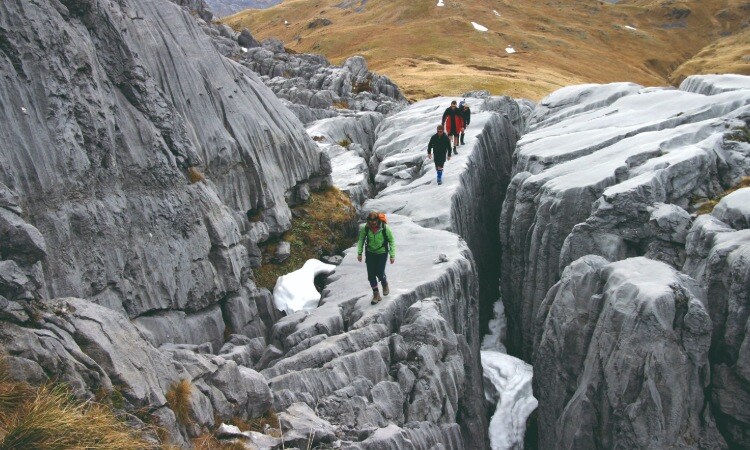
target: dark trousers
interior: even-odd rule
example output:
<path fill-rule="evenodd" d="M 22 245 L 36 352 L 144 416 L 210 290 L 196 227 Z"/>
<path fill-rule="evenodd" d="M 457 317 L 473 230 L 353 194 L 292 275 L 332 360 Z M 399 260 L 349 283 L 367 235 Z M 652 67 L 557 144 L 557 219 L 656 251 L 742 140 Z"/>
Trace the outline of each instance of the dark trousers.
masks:
<path fill-rule="evenodd" d="M 388 284 L 387 283 L 385 272 L 386 263 L 388 258 L 388 253 L 378 254 L 369 252 L 365 252 L 365 259 L 367 270 L 368 280 L 372 288 L 376 290 L 378 279 L 382 283 Z"/>

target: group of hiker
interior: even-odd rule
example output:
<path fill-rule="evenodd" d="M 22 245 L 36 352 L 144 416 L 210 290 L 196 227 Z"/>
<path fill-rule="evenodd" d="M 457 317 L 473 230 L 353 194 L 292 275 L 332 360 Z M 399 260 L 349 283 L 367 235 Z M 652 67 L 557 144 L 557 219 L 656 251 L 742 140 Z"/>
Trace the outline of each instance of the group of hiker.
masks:
<path fill-rule="evenodd" d="M 382 295 L 387 296 L 390 292 L 389 286 L 385 272 L 386 264 L 389 258 L 392 265 L 395 261 L 395 242 L 392 231 L 388 228 L 385 214 L 372 210 L 368 215 L 365 224 L 360 228 L 357 247 L 357 261 L 362 262 L 364 252 L 368 280 L 372 289 L 372 296 L 371 303 L 376 304 L 382 300 L 378 284 L 382 286 Z M 446 161 L 451 159 L 451 155 L 457 155 L 457 146 L 465 144 L 464 139 L 466 129 L 470 123 L 471 113 L 469 106 L 464 100 L 458 103 L 454 100 L 443 114 L 441 124 L 437 126 L 437 133 L 431 137 L 428 146 L 428 158 L 432 159 L 434 154 L 434 161 L 437 172 L 437 184 L 442 185 L 443 167 Z"/>
<path fill-rule="evenodd" d="M 468 104 L 462 100 L 458 106 L 454 99 L 443 114 L 441 124 L 437 126 L 437 132 L 430 139 L 427 150 L 428 158 L 432 159 L 434 154 L 434 159 L 437 175 L 437 184 L 442 185 L 443 168 L 446 160 L 450 160 L 452 155 L 458 155 L 457 148 L 459 144 L 459 137 L 461 146 L 465 144 L 464 139 L 466 129 L 470 123 L 471 117 L 471 112 Z"/>

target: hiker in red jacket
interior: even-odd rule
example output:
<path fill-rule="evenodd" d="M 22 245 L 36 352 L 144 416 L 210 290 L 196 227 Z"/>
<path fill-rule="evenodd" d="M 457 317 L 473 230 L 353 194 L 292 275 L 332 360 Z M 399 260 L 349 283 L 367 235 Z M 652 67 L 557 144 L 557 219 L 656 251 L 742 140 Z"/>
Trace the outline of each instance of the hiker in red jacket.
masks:
<path fill-rule="evenodd" d="M 457 148 L 459 140 L 459 136 L 464 130 L 464 124 L 461 112 L 457 107 L 457 103 L 454 99 L 451 103 L 450 107 L 445 110 L 442 118 L 442 122 L 444 125 L 446 134 L 452 139 L 453 145 L 453 154 L 457 156 Z"/>

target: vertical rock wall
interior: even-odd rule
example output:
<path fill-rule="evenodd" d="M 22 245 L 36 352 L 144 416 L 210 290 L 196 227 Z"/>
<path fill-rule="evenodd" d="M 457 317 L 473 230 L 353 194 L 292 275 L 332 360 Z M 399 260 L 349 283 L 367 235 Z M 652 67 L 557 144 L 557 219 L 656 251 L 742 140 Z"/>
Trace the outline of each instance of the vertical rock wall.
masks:
<path fill-rule="evenodd" d="M 250 279 L 250 256 L 257 251 L 256 243 L 288 228 L 291 218 L 287 202 L 295 202 L 298 188 L 327 182 L 327 162 L 296 119 L 252 72 L 221 56 L 188 12 L 165 0 L 126 2 L 72 0 L 64 2 L 4 2 L 0 7 L 1 67 L 8 76 L 2 79 L 0 182 L 16 195 L 25 220 L 37 228 L 48 244 L 41 292 L 48 298 L 71 295 L 90 299 L 137 319 L 157 345 L 167 340 L 190 343 L 219 342 L 225 328 L 219 303 L 238 294 L 248 302 L 254 289 Z M 174 320 L 173 314 L 188 316 L 189 329 L 200 329 L 212 324 L 205 333 L 160 333 L 159 325 Z M 245 215 L 261 211 L 263 221 L 250 224 Z"/>
<path fill-rule="evenodd" d="M 743 313 L 747 287 L 743 230 L 747 222 L 742 190 L 725 198 L 711 218 L 694 218 L 700 204 L 737 184 L 750 174 L 750 146 L 746 131 L 750 122 L 750 78 L 729 75 L 690 77 L 679 90 L 644 88 L 629 84 L 575 86 L 560 90 L 541 102 L 516 150 L 514 174 L 501 215 L 502 270 L 501 285 L 508 318 L 509 350 L 535 363 L 534 391 L 539 401 L 539 445 L 544 448 L 744 447 L 747 443 L 746 409 L 737 400 L 748 395 L 742 354 L 747 316 Z"/>

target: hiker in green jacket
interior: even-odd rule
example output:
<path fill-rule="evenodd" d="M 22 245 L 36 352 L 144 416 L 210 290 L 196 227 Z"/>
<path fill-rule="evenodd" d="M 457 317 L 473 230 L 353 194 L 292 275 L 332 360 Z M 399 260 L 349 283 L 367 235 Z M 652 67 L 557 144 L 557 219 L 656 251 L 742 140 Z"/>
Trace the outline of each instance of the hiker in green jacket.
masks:
<path fill-rule="evenodd" d="M 357 259 L 360 263 L 362 259 L 363 248 L 365 251 L 365 257 L 368 279 L 373 292 L 371 303 L 375 304 L 382 300 L 378 288 L 378 280 L 380 280 L 383 290 L 383 295 L 389 295 L 389 287 L 385 273 L 386 261 L 390 253 L 390 264 L 395 263 L 395 242 L 391 229 L 386 226 L 385 215 L 372 211 L 368 215 L 366 224 L 361 227 L 359 234 L 357 250 Z"/>

